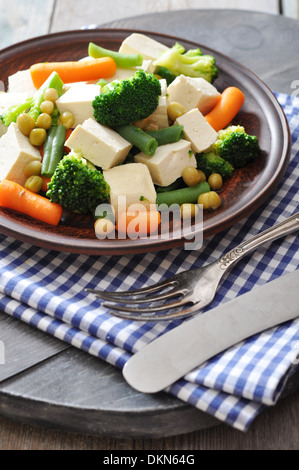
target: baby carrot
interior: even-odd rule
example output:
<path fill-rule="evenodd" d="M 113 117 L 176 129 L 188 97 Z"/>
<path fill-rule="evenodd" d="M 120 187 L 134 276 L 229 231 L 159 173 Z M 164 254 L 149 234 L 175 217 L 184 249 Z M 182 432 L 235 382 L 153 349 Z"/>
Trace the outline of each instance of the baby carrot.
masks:
<path fill-rule="evenodd" d="M 118 220 L 116 227 L 117 231 L 124 233 L 135 238 L 137 236 L 149 235 L 157 232 L 159 226 L 161 222 L 161 216 L 159 211 L 153 210 L 143 210 L 137 211 L 128 209 L 128 210 L 123 212 L 119 215 Z"/>
<path fill-rule="evenodd" d="M 15 182 L 4 179 L 0 185 L 0 207 L 11 209 L 29 216 L 33 218 L 51 225 L 57 226 L 59 224 L 63 210 L 61 206 L 55 203 L 51 203 L 49 199 L 38 194 L 31 192 Z"/>
<path fill-rule="evenodd" d="M 59 62 L 49 62 L 33 64 L 30 68 L 31 77 L 35 87 L 39 88 L 51 74 L 53 71 L 57 72 L 59 76 L 64 83 L 70 83 L 82 81 L 93 81 L 98 79 L 111 77 L 115 72 L 117 67 L 115 61 L 109 57 L 102 57 L 104 58 L 92 59 L 88 59 L 79 61 Z"/>
<path fill-rule="evenodd" d="M 50 177 L 46 177 L 42 176 L 40 177 L 44 180 L 43 181 L 42 191 L 45 192 L 48 190 L 48 184 L 51 180 L 51 178 Z"/>
<path fill-rule="evenodd" d="M 207 121 L 217 132 L 222 129 L 226 127 L 236 115 L 242 106 L 244 102 L 245 97 L 243 93 L 239 88 L 235 87 L 227 87 L 222 93 L 220 99 L 215 106 L 205 117 Z"/>

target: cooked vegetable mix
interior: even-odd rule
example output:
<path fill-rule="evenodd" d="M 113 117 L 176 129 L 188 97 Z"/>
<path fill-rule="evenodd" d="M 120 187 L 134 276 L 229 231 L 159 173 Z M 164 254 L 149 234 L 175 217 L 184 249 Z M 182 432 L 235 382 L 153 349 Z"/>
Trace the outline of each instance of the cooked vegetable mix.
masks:
<path fill-rule="evenodd" d="M 5 130 L 0 140 L 0 206 L 17 211 L 53 226 L 63 223 L 76 214 L 88 214 L 93 222 L 95 236 L 102 239 L 116 232 L 130 237 L 151 235 L 159 230 L 162 211 L 172 206 L 179 207 L 182 220 L 195 218 L 201 206 L 204 211 L 215 211 L 222 205 L 221 192 L 234 173 L 260 156 L 258 137 L 248 134 L 242 124 L 234 125 L 234 121 L 245 100 L 243 90 L 231 85 L 220 93 L 213 84 L 219 73 L 215 58 L 199 49 L 187 50 L 178 42 L 170 48 L 144 35 L 135 33 L 124 40 L 118 52 L 90 42 L 87 48 L 88 57 L 76 61 L 60 62 L 48 62 L 33 64 L 27 72 L 37 91 L 19 103 L 6 107 L 0 117 Z M 121 197 L 144 209 L 139 211 L 118 206 Z M 11 149 L 11 161 L 7 165 L 6 149 Z"/>
<path fill-rule="evenodd" d="M 54 71 L 36 92 L 33 96 L 29 98 L 22 103 L 18 105 L 14 105 L 5 110 L 1 117 L 3 123 L 7 128 L 12 122 L 16 122 L 17 118 L 21 113 L 26 112 L 30 116 L 36 121 L 41 111 L 40 107 L 43 102 L 46 98 L 44 97 L 48 89 L 52 89 L 56 90 L 57 97 L 61 95 L 63 90 L 63 82 L 57 72 Z"/>

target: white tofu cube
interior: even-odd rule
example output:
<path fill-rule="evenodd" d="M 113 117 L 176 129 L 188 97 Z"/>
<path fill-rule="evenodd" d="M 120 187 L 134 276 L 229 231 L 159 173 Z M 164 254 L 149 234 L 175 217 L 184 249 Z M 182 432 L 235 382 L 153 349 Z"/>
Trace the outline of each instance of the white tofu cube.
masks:
<path fill-rule="evenodd" d="M 161 43 L 153 39 L 148 36 L 138 33 L 133 33 L 124 40 L 119 48 L 119 52 L 126 54 L 141 54 L 145 60 L 153 60 L 157 59 L 160 54 L 168 49 L 168 47 Z"/>
<path fill-rule="evenodd" d="M 195 108 L 176 119 L 176 124 L 182 125 L 184 126 L 183 133 L 185 139 L 191 142 L 191 147 L 194 153 L 200 153 L 207 149 L 216 141 L 217 137 L 217 133 L 197 108 Z"/>
<path fill-rule="evenodd" d="M 8 91 L 9 93 L 14 92 L 23 92 L 28 93 L 28 96 L 33 96 L 37 89 L 35 87 L 32 80 L 31 76 L 30 69 L 25 70 L 19 71 L 15 73 L 8 77 Z"/>
<path fill-rule="evenodd" d="M 1 120 L 0 121 L 0 137 L 4 135 L 7 131 L 7 127 L 3 124 Z"/>
<path fill-rule="evenodd" d="M 139 70 L 143 70 L 150 73 L 153 72 L 152 66 L 152 62 L 149 60 L 144 60 L 142 65 L 141 66 L 126 68 L 121 67 L 117 67 L 117 69 L 114 75 L 113 76 L 106 79 L 107 82 L 112 82 L 116 80 L 124 80 L 130 78 Z"/>
<path fill-rule="evenodd" d="M 132 77 L 138 69 L 137 67 L 127 68 L 123 68 L 117 67 L 116 71 L 114 75 L 106 79 L 104 79 L 108 82 L 119 81 L 128 79 Z"/>
<path fill-rule="evenodd" d="M 0 95 L 0 106 L 1 110 L 9 107 L 15 105 L 23 103 L 27 98 L 31 96 L 26 92 L 1 92 Z"/>
<path fill-rule="evenodd" d="M 167 100 L 166 96 L 160 96 L 159 99 L 158 105 L 155 111 L 147 118 L 146 117 L 147 124 L 147 128 L 151 128 L 151 126 L 155 126 L 153 127 L 157 129 L 165 128 L 169 126 L 169 123 L 167 109 Z"/>
<path fill-rule="evenodd" d="M 159 81 L 161 85 L 161 96 L 165 96 L 166 98 L 167 92 L 167 83 L 166 79 L 159 79 Z"/>
<path fill-rule="evenodd" d="M 215 87 L 203 78 L 187 77 L 183 75 L 179 75 L 168 87 L 168 102 L 178 102 L 184 106 L 187 111 L 197 107 L 202 114 L 207 114 L 217 103 L 221 95 Z"/>
<path fill-rule="evenodd" d="M 81 151 L 84 157 L 96 166 L 100 167 L 104 170 L 107 170 L 124 161 L 128 153 L 132 146 L 129 142 L 122 137 L 116 132 L 114 130 L 100 124 L 93 118 L 89 118 L 81 124 L 76 127 L 66 142 L 67 147 L 75 151 Z"/>
<path fill-rule="evenodd" d="M 167 90 L 167 83 L 165 79 L 160 79 L 161 89 L 161 94 L 159 97 L 158 105 L 156 109 L 149 117 L 145 119 L 145 130 L 150 129 L 157 129 L 164 128 L 169 126 L 169 122 L 167 110 L 168 105 L 166 96 Z"/>
<path fill-rule="evenodd" d="M 70 111 L 74 116 L 75 120 L 72 127 L 74 128 L 89 118 L 93 117 L 93 108 L 92 103 L 96 96 L 100 94 L 101 88 L 99 85 L 93 84 L 77 84 L 76 86 L 72 86 L 60 97 L 56 100 L 56 104 L 58 109 L 61 114 L 66 111 Z"/>
<path fill-rule="evenodd" d="M 94 82 L 90 82 L 86 81 L 84 82 L 82 81 L 80 82 L 64 83 L 63 86 L 63 94 L 71 88 L 79 86 L 82 86 L 84 84 L 86 85 L 91 84 L 95 84 Z"/>
<path fill-rule="evenodd" d="M 155 68 L 152 63 L 152 60 L 147 59 L 146 61 L 144 58 L 142 65 L 138 67 L 138 68 L 143 70 L 149 73 L 153 73 Z"/>
<path fill-rule="evenodd" d="M 11 123 L 7 131 L 0 139 L 0 181 L 7 179 L 15 182 L 23 186 L 25 184 L 27 177 L 24 173 L 24 169 L 27 164 L 32 161 L 41 161 L 41 156 L 39 150 L 30 144 L 28 137 L 24 136 L 18 127 L 16 123 Z"/>
<path fill-rule="evenodd" d="M 141 204 L 147 208 L 156 203 L 156 192 L 147 166 L 140 163 L 130 163 L 118 166 L 103 172 L 104 177 L 110 188 L 110 202 L 115 212 L 116 221 L 120 213 L 128 208 L 133 204 Z"/>
<path fill-rule="evenodd" d="M 172 183 L 181 176 L 185 167 L 190 166 L 196 168 L 196 160 L 191 148 L 190 142 L 182 139 L 177 142 L 159 146 L 153 156 L 150 157 L 141 152 L 135 156 L 135 162 L 142 163 L 147 166 L 151 175 L 154 184 L 161 186 L 167 186 Z"/>

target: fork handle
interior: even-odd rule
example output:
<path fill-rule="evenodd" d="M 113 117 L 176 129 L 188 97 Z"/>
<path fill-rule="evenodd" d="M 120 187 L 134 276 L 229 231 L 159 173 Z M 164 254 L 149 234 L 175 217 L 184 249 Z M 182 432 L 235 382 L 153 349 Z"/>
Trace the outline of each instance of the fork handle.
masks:
<path fill-rule="evenodd" d="M 243 257 L 256 249 L 260 246 L 292 233 L 297 230 L 299 230 L 299 212 L 295 213 L 295 214 L 281 222 L 266 230 L 257 234 L 251 238 L 245 241 L 219 258 L 218 262 L 218 266 L 224 271 L 229 268 Z"/>

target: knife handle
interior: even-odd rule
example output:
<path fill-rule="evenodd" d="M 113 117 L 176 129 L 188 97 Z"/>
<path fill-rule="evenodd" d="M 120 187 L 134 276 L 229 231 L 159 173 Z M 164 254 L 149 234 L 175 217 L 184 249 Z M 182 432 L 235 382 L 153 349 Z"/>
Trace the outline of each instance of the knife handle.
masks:
<path fill-rule="evenodd" d="M 299 212 L 298 212 L 281 222 L 266 230 L 257 234 L 251 238 L 243 242 L 236 247 L 225 254 L 219 258 L 218 262 L 218 266 L 224 271 L 240 260 L 244 256 L 250 253 L 255 250 L 260 246 L 292 233 L 297 230 L 299 230 Z"/>

